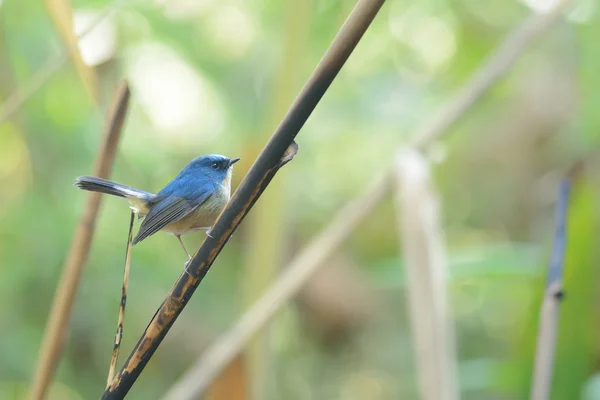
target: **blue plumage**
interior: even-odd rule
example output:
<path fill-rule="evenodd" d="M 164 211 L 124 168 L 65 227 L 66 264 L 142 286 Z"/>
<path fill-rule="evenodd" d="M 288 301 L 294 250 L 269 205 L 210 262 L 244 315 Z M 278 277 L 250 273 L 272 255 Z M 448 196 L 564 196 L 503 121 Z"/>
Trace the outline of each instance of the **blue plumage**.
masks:
<path fill-rule="evenodd" d="M 157 194 L 157 196 L 169 196 L 174 195 L 188 199 L 201 202 L 205 200 L 205 195 L 210 193 L 215 190 L 218 185 L 222 182 L 225 177 L 214 177 L 198 176 L 190 171 L 186 171 L 181 173 L 161 190 Z"/>
<path fill-rule="evenodd" d="M 131 204 L 131 208 L 142 217 L 145 217 L 136 236 L 133 240 L 133 244 L 137 244 L 146 238 L 161 230 L 167 231 L 175 234 L 189 257 L 190 256 L 182 242 L 180 236 L 195 231 L 210 228 L 230 198 L 232 167 L 240 158 L 230 159 L 222 155 L 210 154 L 195 159 L 188 163 L 175 178 L 156 194 L 144 191 L 95 177 L 83 176 L 76 179 L 75 186 L 81 189 L 100 192 L 127 198 Z"/>

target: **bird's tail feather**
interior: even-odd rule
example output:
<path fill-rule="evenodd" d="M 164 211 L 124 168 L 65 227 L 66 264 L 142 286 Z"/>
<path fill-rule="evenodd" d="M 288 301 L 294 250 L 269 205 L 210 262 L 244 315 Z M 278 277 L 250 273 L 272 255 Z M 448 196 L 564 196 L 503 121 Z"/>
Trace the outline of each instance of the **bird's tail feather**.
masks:
<path fill-rule="evenodd" d="M 104 193 L 121 197 L 143 199 L 145 200 L 155 196 L 151 193 L 143 191 L 97 177 L 87 176 L 81 176 L 76 179 L 74 185 L 80 189 L 90 191 Z"/>

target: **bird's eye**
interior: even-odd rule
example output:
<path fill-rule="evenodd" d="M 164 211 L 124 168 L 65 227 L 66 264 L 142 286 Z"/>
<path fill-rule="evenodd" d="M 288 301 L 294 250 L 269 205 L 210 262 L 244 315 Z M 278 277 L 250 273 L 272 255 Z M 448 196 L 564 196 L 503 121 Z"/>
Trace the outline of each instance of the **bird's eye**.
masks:
<path fill-rule="evenodd" d="M 216 170 L 219 168 L 218 163 L 214 162 L 215 163 L 212 163 L 211 167 Z"/>

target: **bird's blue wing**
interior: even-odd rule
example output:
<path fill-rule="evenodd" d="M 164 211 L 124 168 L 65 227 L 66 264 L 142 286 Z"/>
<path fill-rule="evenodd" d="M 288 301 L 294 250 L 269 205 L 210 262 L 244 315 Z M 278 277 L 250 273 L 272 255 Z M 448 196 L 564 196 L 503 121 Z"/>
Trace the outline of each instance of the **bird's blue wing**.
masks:
<path fill-rule="evenodd" d="M 151 235 L 159 231 L 169 224 L 179 221 L 197 208 L 209 198 L 214 191 L 213 183 L 196 180 L 180 179 L 173 181 L 157 194 L 156 201 L 142 223 L 138 232 L 133 241 L 134 245 Z"/>
<path fill-rule="evenodd" d="M 193 202 L 198 205 L 205 201 L 214 191 L 215 187 L 212 181 L 207 176 L 198 176 L 191 174 L 182 172 L 175 178 L 165 186 L 162 190 L 157 193 L 158 196 L 173 196 L 180 197 Z"/>

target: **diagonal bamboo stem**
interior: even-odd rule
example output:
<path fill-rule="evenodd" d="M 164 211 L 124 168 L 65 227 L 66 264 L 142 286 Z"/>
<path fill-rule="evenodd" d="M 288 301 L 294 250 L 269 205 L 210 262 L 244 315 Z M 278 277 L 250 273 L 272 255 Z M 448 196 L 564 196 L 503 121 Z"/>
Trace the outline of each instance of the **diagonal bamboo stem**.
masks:
<path fill-rule="evenodd" d="M 188 265 L 188 273 L 181 275 L 154 316 L 112 385 L 103 394 L 102 399 L 122 399 L 127 393 L 204 277 L 233 232 L 268 185 L 280 167 L 292 159 L 298 149 L 294 139 L 350 55 L 381 7 L 384 0 L 359 0 L 357 4 L 344 24 L 292 106 L 219 217 L 211 230 L 212 238 L 206 238 Z"/>
<path fill-rule="evenodd" d="M 89 252 L 94 233 L 94 227 L 101 201 L 100 193 L 89 192 L 85 207 L 72 239 L 71 246 L 58 284 L 40 352 L 40 356 L 32 387 L 32 399 L 37 400 L 43 399 L 57 367 L 67 333 L 72 308 L 77 290 Z M 94 175 L 104 178 L 108 178 L 113 164 L 126 115 L 130 94 L 127 82 L 121 82 L 115 91 L 110 109 L 107 115 L 107 124 L 101 148 L 97 156 L 93 171 Z"/>

